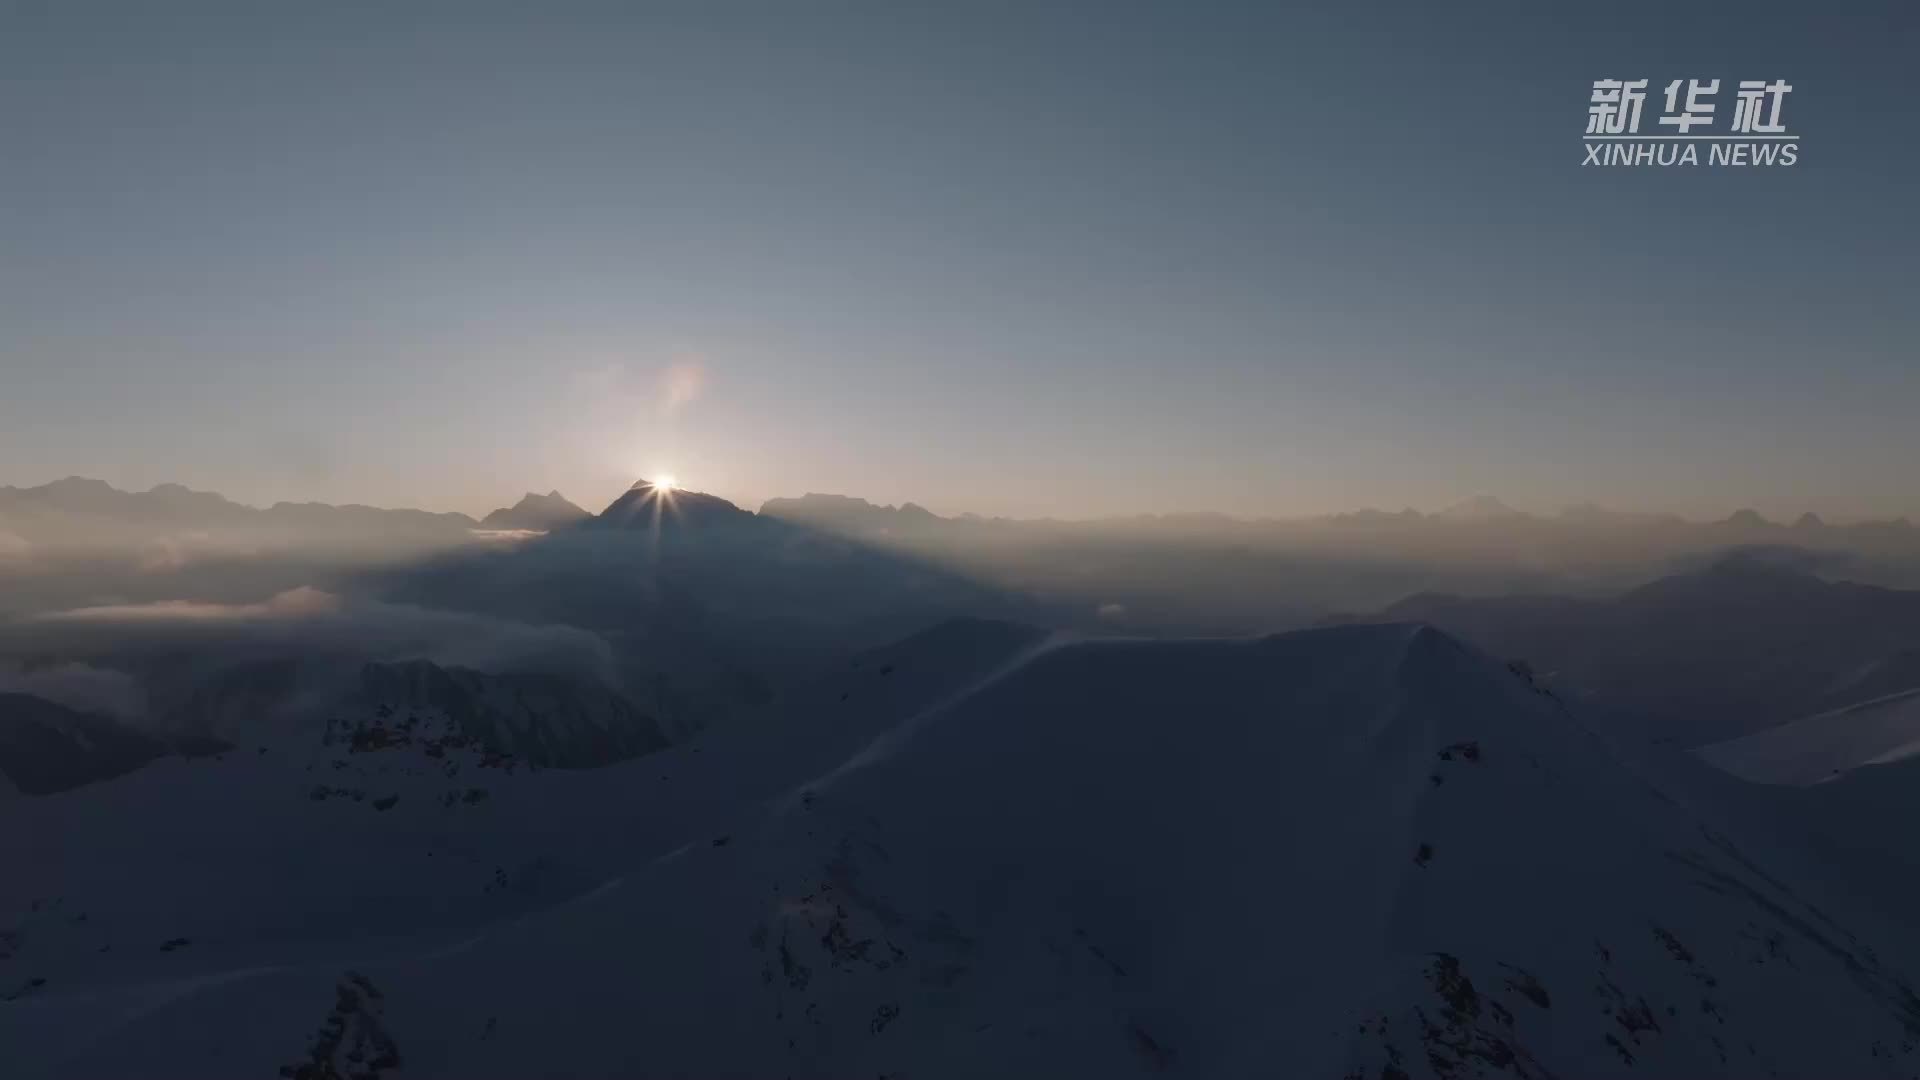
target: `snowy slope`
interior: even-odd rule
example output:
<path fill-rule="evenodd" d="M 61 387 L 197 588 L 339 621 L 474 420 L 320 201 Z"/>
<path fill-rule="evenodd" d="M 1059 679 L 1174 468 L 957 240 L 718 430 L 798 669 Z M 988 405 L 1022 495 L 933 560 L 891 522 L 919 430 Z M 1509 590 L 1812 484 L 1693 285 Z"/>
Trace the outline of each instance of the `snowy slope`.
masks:
<path fill-rule="evenodd" d="M 0 779 L 6 780 L 8 789 L 31 795 L 47 794 L 119 777 L 159 758 L 176 754 L 191 756 L 216 752 L 224 746 L 216 740 L 201 738 L 168 738 L 128 727 L 107 716 L 81 712 L 29 694 L 0 692 Z"/>
<path fill-rule="evenodd" d="M 387 734 L 402 740 L 422 726 L 462 737 L 497 753 L 540 766 L 593 767 L 653 752 L 669 741 L 656 719 L 591 676 L 567 676 L 536 671 L 486 672 L 418 659 L 368 663 L 357 658 L 288 656 L 231 665 L 202 679 L 181 706 L 171 710 L 160 726 L 214 737 L 239 745 L 309 750 L 328 735 L 344 738 L 355 729 L 387 729 Z"/>
<path fill-rule="evenodd" d="M 91 1039 L 99 1020 L 238 971 L 334 962 L 336 957 L 424 949 L 586 893 L 634 865 L 713 833 L 746 809 L 783 797 L 799 780 L 836 766 L 890 724 L 964 691 L 1042 642 L 1034 630 L 1005 624 L 957 621 L 856 659 L 796 695 L 797 724 L 778 716 L 600 770 L 535 770 L 496 755 L 435 722 L 415 728 L 406 741 L 284 738 L 262 749 L 247 744 L 217 758 L 160 761 L 121 779 L 75 792 L 9 801 L 0 825 L 0 1000 L 0 1046 L 0 1060 L 55 1061 Z"/>
<path fill-rule="evenodd" d="M 1427 622 L 1503 658 L 1523 658 L 1615 731 L 1636 733 L 1662 743 L 1693 749 L 1920 686 L 1915 634 L 1920 624 L 1920 592 L 1826 580 L 1814 574 L 1805 552 L 1745 548 L 1724 554 L 1704 569 L 1662 577 L 1613 598 L 1415 595 L 1384 610 L 1386 620 Z"/>
<path fill-rule="evenodd" d="M 530 891 L 464 930 L 338 929 L 348 912 L 303 924 L 334 939 L 306 951 L 260 932 L 72 974 L 0 1006 L 0 1054 L 23 1063 L 20 1076 L 222 1075 L 336 1067 L 381 1076 L 1565 1076 L 1911 1076 L 1920 1006 L 1900 974 L 1914 958 L 1907 932 L 1854 913 L 1787 853 L 1731 837 L 1610 755 L 1549 697 L 1437 632 L 1404 626 L 1338 628 L 1247 642 L 1053 644 L 976 626 L 931 647 L 830 679 L 786 721 L 566 780 L 619 784 L 593 793 L 520 775 L 526 796 L 493 828 L 462 841 L 549 859 L 592 887 Z M 48 847 L 35 869 L 67 883 L 83 876 Z M 399 851 L 353 851 L 396 875 Z M 317 873 L 345 866 L 338 850 L 316 849 Z"/>
<path fill-rule="evenodd" d="M 1759 783 L 1805 785 L 1825 782 L 1864 765 L 1886 764 L 1920 753 L 1920 689 L 1911 690 L 1784 724 L 1754 734 L 1704 747 L 1695 752 L 1705 761 L 1739 777 Z"/>

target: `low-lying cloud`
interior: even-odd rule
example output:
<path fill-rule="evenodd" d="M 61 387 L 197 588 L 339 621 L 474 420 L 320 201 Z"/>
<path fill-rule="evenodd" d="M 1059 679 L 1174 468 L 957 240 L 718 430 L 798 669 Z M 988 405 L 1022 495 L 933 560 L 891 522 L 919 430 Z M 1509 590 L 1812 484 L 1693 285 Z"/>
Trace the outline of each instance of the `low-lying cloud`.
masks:
<path fill-rule="evenodd" d="M 490 616 L 346 597 L 305 585 L 257 602 L 230 604 L 175 600 L 133 604 L 96 605 L 34 615 L 17 625 L 32 635 L 41 649 L 68 655 L 93 647 L 142 652 L 161 646 L 205 650 L 233 649 L 253 654 L 320 654 L 378 660 L 418 659 L 494 672 L 540 670 L 594 678 L 609 686 L 618 687 L 612 649 L 601 636 L 573 626 L 528 624 Z"/>
<path fill-rule="evenodd" d="M 124 720 L 136 719 L 146 711 L 145 691 L 136 679 L 124 672 L 78 663 L 62 663 L 39 667 L 0 667 L 0 693 L 18 693 L 27 694 L 83 712 L 105 715 Z"/>
<path fill-rule="evenodd" d="M 98 605 L 42 614 L 34 617 L 35 622 L 102 623 L 231 622 L 268 619 L 290 619 L 339 613 L 343 607 L 338 596 L 307 586 L 303 586 L 274 595 L 263 603 L 227 604 L 172 600 L 135 604 Z"/>

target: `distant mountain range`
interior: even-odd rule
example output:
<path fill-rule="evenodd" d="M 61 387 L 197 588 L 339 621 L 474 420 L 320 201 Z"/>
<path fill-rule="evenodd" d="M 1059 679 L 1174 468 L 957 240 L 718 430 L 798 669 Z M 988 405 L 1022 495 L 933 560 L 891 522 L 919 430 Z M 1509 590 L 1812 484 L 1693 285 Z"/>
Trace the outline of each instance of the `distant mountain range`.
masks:
<path fill-rule="evenodd" d="M 1327 610 L 1371 611 L 1364 619 L 1428 622 L 1508 659 L 1525 660 L 1545 685 L 1646 737 L 1693 748 L 1920 687 L 1920 592 L 1828 580 L 1817 573 L 1858 538 L 1906 538 L 1913 530 L 1903 521 L 1836 527 L 1809 513 L 1787 526 L 1747 510 L 1711 524 L 1577 507 L 1555 518 L 1528 517 L 1494 497 L 1477 497 L 1435 515 L 1365 511 L 1304 522 L 1248 522 L 1205 514 L 1070 523 L 939 516 L 914 503 L 891 506 L 828 493 L 767 501 L 756 514 L 715 496 L 638 482 L 595 515 L 554 493 L 529 495 L 477 523 L 461 515 L 285 503 L 262 511 L 171 484 L 132 494 L 73 477 L 38 489 L 0 489 L 0 531 L 69 517 L 85 524 L 143 522 L 175 530 L 268 520 L 325 535 L 365 527 L 368 535 L 438 535 L 450 548 L 358 578 L 369 594 L 425 609 L 479 613 L 524 624 L 575 626 L 615 642 L 628 686 L 644 688 L 652 714 L 621 747 L 679 738 L 720 716 L 760 707 L 797 673 L 844 648 L 866 646 L 951 614 L 1010 617 L 1101 632 L 1234 633 L 1322 619 Z M 1616 533 L 1670 537 L 1668 564 L 1699 567 L 1603 593 L 1525 587 L 1525 566 L 1578 559 Z M 197 733 L 232 737 L 214 718 L 289 697 L 291 689 L 267 687 L 255 701 L 233 685 L 236 703 L 196 701 Z M 1312 591 L 1331 580 L 1350 594 L 1374 592 L 1387 607 L 1342 607 Z M 467 542 L 475 528 L 547 534 L 503 549 Z M 1466 569 L 1427 574 L 1412 562 L 1434 551 L 1463 560 Z M 1487 590 L 1433 591 L 1446 575 L 1491 583 Z M 463 687 L 474 700 L 492 700 L 493 688 Z M 459 689 L 463 675 L 433 683 Z"/>
<path fill-rule="evenodd" d="M 254 598 L 306 585 L 348 592 L 362 587 L 411 603 L 629 633 L 674 634 L 647 646 L 657 656 L 671 653 L 716 614 L 781 651 L 808 638 L 785 623 L 873 620 L 872 633 L 909 631 L 906 615 L 988 614 L 1086 628 L 1169 634 L 1245 634 L 1310 625 L 1330 612 L 1370 611 L 1415 593 L 1585 595 L 1617 592 L 1679 569 L 1704 566 L 1732 547 L 1804 549 L 1823 575 L 1920 588 L 1920 531 L 1903 519 L 1836 525 L 1810 513 L 1787 525 L 1746 510 L 1711 523 L 1577 505 L 1551 517 L 1527 514 L 1492 496 L 1477 496 L 1437 513 L 1373 510 L 1288 520 L 1191 513 L 1071 520 L 941 516 L 914 502 L 891 506 L 824 492 L 766 501 L 756 513 L 709 494 L 639 481 L 594 514 L 556 492 L 527 495 L 477 521 L 464 515 L 284 502 L 261 510 L 173 484 L 128 494 L 97 481 L 72 478 L 37 488 L 0 490 L 0 571 L 15 587 L 0 592 L 0 612 L 42 611 L 101 603 L 99 599 Z M 672 562 L 670 574 L 630 572 L 628 556 Z M 64 578 L 32 571 L 64 560 L 76 565 Z M 623 554 L 609 538 L 631 533 L 641 542 Z M 712 679 L 732 683 L 731 664 L 713 661 Z M 663 604 L 681 612 L 670 620 L 655 616 Z M 1042 603 L 1047 614 L 1004 601 Z"/>
<path fill-rule="evenodd" d="M 214 493 L 192 490 L 176 484 L 163 484 L 143 492 L 124 492 L 98 480 L 72 477 L 35 488 L 0 487 L 0 532 L 32 548 L 78 551 L 145 545 L 159 538 L 186 536 L 205 542 L 224 540 L 241 544 L 360 546 L 428 546 L 464 539 L 478 523 L 464 514 L 350 505 L 280 502 L 264 509 L 241 504 Z"/>
<path fill-rule="evenodd" d="M 527 494 L 514 507 L 497 509 L 478 521 L 465 514 L 343 504 L 281 502 L 262 508 L 242 504 L 212 492 L 198 491 L 176 484 L 161 484 L 143 492 L 121 491 L 102 481 L 74 476 L 34 488 L 0 487 L 0 529 L 26 542 L 99 544 L 125 538 L 199 531 L 237 534 L 244 537 L 281 535 L 319 540 L 453 541 L 465 539 L 473 529 L 542 531 L 569 526 L 591 515 L 555 491 L 545 495 Z"/>
<path fill-rule="evenodd" d="M 516 503 L 476 519 L 465 514 L 347 504 L 278 502 L 264 509 L 238 503 L 218 494 L 167 482 L 143 492 L 122 491 L 100 480 L 74 476 L 35 487 L 0 487 L 0 527 L 28 540 L 53 518 L 74 517 L 95 525 L 114 523 L 159 529 L 260 527 L 270 525 L 335 532 L 406 533 L 447 536 L 474 529 L 548 531 L 596 518 L 630 519 L 654 498 L 655 486 L 642 479 L 595 515 L 555 492 L 526 494 Z M 850 533 L 914 532 L 956 525 L 1000 524 L 1098 527 L 1104 524 L 1151 524 L 1245 530 L 1284 527 L 1412 526 L 1423 523 L 1605 526 L 1713 530 L 1726 534 L 1806 535 L 1825 534 L 1905 538 L 1920 534 L 1906 517 L 1832 525 L 1810 511 L 1789 524 L 1770 520 L 1748 508 L 1716 521 L 1696 522 L 1674 515 L 1611 510 L 1590 504 L 1573 505 L 1554 515 L 1527 514 L 1490 495 L 1474 496 L 1434 513 L 1372 509 L 1297 518 L 1249 518 L 1217 513 L 1144 514 L 1088 519 L 989 518 L 971 514 L 942 517 L 911 501 L 894 507 L 847 495 L 812 493 L 766 500 L 758 514 Z M 676 488 L 667 494 L 686 516 L 705 521 L 727 512 L 750 513 L 721 498 Z"/>
<path fill-rule="evenodd" d="M 950 519 L 941 518 L 915 503 L 908 502 L 899 506 L 877 505 L 862 499 L 841 495 L 809 493 L 797 498 L 776 498 L 763 503 L 760 514 L 840 531 L 881 535 L 896 532 L 910 532 L 946 524 Z"/>
<path fill-rule="evenodd" d="M 1820 579 L 1799 552 L 1765 548 L 1732 552 L 1704 569 L 1662 578 L 1614 597 L 1413 595 L 1365 618 L 1369 621 L 1417 621 L 1445 629 L 1500 657 L 1525 661 L 1540 678 L 1566 697 L 1660 741 L 1689 746 L 1726 739 L 1920 687 L 1920 592 Z"/>
<path fill-rule="evenodd" d="M 1346 512 L 1289 518 L 1243 517 L 1220 513 L 1143 514 L 1089 519 L 1038 519 L 986 518 L 972 514 L 942 517 L 911 501 L 897 506 L 876 504 L 860 498 L 834 494 L 809 493 L 796 498 L 773 498 L 763 503 L 759 513 L 845 531 L 869 533 L 925 530 L 947 525 L 993 522 L 1008 525 L 1095 526 L 1114 523 L 1179 525 L 1241 530 L 1315 526 L 1336 527 L 1416 526 L 1426 524 L 1485 525 L 1652 527 L 1717 531 L 1726 535 L 1747 532 L 1785 534 L 1827 531 L 1859 534 L 1882 533 L 1896 536 L 1920 534 L 1906 517 L 1831 525 L 1809 512 L 1788 525 L 1772 521 L 1748 508 L 1713 521 L 1693 521 L 1677 515 L 1614 510 L 1588 503 L 1570 506 L 1554 515 L 1537 515 L 1521 511 L 1490 495 L 1475 496 L 1430 514 L 1409 507 L 1395 512 L 1369 508 Z"/>

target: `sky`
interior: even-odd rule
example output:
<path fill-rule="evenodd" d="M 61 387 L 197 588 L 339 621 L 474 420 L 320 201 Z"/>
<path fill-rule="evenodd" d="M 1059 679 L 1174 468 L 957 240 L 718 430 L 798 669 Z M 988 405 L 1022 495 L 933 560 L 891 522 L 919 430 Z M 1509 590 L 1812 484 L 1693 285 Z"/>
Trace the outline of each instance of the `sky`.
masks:
<path fill-rule="evenodd" d="M 743 503 L 817 490 L 975 513 L 1062 516 L 1208 510 L 1254 515 L 1446 504 L 1484 491 L 1531 510 L 1585 501 L 1713 516 L 1747 504 L 1777 513 L 1920 513 L 1920 376 L 1913 76 L 1920 17 L 1911 5 L 859 3 L 102 3 L 0 1 L 0 485 L 84 474 L 136 489 L 174 480 L 252 503 L 312 499 L 478 512 L 553 488 L 596 510 L 638 477 L 663 474 Z M 1581 138 L 1594 79 L 1649 78 L 1649 118 L 1666 80 L 1694 77 L 1732 81 L 1784 78 L 1801 160 L 1794 168 L 1582 168 Z"/>

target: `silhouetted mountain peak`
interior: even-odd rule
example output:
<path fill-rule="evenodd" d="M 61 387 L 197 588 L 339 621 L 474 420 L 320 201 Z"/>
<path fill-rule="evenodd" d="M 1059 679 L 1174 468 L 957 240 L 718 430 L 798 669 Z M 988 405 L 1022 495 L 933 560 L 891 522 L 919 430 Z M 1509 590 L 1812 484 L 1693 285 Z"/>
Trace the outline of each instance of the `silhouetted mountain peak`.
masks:
<path fill-rule="evenodd" d="M 1646 616 L 1692 625 L 1702 619 L 1721 627 L 1719 634 L 1754 633 L 1773 630 L 1782 619 L 1798 623 L 1812 607 L 1831 601 L 1844 587 L 1827 582 L 1815 573 L 1817 557 L 1814 553 L 1787 546 L 1758 545 L 1729 550 L 1700 569 L 1655 580 L 1623 594 L 1621 604 Z"/>
<path fill-rule="evenodd" d="M 496 509 L 480 522 L 482 528 L 505 529 L 549 530 L 577 523 L 589 516 L 587 511 L 572 503 L 555 490 L 544 496 L 528 492 L 512 508 Z"/>
<path fill-rule="evenodd" d="M 177 483 L 163 483 L 152 487 L 141 496 L 129 496 L 151 503 L 157 503 L 176 511 L 218 513 L 244 509 L 221 494 L 193 489 Z"/>
<path fill-rule="evenodd" d="M 118 490 L 105 481 L 76 475 L 71 475 L 43 486 L 42 490 L 56 494 L 118 494 Z"/>
<path fill-rule="evenodd" d="M 602 527 L 653 527 L 668 528 L 749 522 L 755 521 L 755 515 L 720 497 L 671 486 L 663 486 L 644 479 L 637 482 L 588 523 Z"/>
<path fill-rule="evenodd" d="M 1727 526 L 1745 528 L 1762 528 L 1771 525 L 1769 521 L 1753 509 L 1744 508 L 1736 511 L 1719 524 Z"/>
<path fill-rule="evenodd" d="M 18 489 L 20 494 L 35 502 L 65 510 L 93 511 L 112 506 L 129 496 L 104 481 L 73 475 L 33 488 Z"/>

